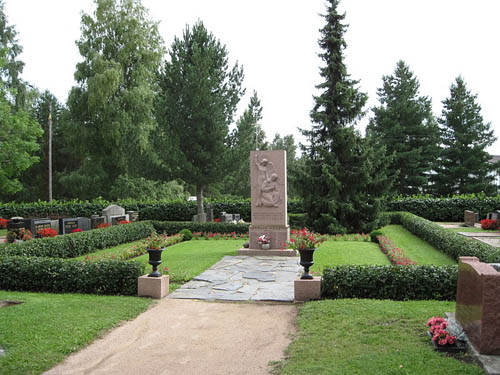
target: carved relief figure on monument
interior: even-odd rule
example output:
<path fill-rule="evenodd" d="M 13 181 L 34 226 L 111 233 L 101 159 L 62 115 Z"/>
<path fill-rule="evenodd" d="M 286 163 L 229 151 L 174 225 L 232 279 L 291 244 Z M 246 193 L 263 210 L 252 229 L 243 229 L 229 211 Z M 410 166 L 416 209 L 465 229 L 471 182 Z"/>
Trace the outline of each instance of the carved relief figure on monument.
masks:
<path fill-rule="evenodd" d="M 255 161 L 258 171 L 257 187 L 258 195 L 256 202 L 257 207 L 265 206 L 270 207 L 278 207 L 278 204 L 281 198 L 279 192 L 277 185 L 278 176 L 275 172 L 273 163 L 269 161 L 266 155 L 263 155 L 260 161 L 259 160 L 258 155 L 255 155 Z"/>

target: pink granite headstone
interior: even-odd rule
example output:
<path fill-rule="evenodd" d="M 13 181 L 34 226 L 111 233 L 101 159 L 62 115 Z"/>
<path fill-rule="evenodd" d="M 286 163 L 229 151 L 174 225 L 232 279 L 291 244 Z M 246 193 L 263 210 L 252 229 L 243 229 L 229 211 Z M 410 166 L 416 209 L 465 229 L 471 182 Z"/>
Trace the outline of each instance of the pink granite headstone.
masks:
<path fill-rule="evenodd" d="M 257 239 L 262 235 L 266 235 L 271 237 L 271 249 L 281 249 L 289 239 L 289 228 L 287 220 L 287 185 L 286 162 L 286 151 L 282 150 L 275 150 L 271 151 L 251 151 L 250 159 L 251 187 L 251 225 L 249 231 L 249 237 L 250 249 L 260 249 Z"/>
<path fill-rule="evenodd" d="M 459 257 L 456 310 L 456 319 L 462 325 L 470 341 L 478 351 L 482 354 L 500 355 L 500 273 L 492 265 L 480 262 L 477 257 Z"/>

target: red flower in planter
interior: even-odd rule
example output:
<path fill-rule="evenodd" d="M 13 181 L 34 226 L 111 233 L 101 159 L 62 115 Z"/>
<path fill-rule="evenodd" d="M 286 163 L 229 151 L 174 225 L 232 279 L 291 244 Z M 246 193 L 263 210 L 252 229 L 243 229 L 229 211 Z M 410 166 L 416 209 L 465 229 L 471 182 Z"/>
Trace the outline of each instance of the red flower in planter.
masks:
<path fill-rule="evenodd" d="M 77 228 L 71 231 L 71 233 L 74 233 L 81 232 L 83 231 L 79 228 Z"/>
<path fill-rule="evenodd" d="M 96 228 L 97 229 L 110 227 L 110 223 L 100 223 L 102 224 L 98 224 Z"/>
<path fill-rule="evenodd" d="M 481 228 L 486 230 L 491 229 L 497 229 L 497 224 L 496 220 L 488 219 L 484 219 L 480 221 L 481 227 Z"/>
<path fill-rule="evenodd" d="M 122 220 L 118 222 L 119 225 L 132 223 L 130 221 L 126 220 Z"/>

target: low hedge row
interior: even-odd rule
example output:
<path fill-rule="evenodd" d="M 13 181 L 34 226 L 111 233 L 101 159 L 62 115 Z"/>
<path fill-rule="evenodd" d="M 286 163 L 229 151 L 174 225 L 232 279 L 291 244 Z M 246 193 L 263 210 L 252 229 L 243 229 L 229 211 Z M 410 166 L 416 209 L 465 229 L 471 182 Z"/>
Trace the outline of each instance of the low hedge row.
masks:
<path fill-rule="evenodd" d="M 148 221 L 112 226 L 108 228 L 104 228 L 47 238 L 35 239 L 21 243 L 0 245 L 0 256 L 5 255 L 31 256 L 38 257 L 65 258 L 72 258 L 96 251 L 102 249 L 145 238 L 151 234 L 154 230 L 153 225 Z"/>
<path fill-rule="evenodd" d="M 462 222 L 464 218 L 464 210 L 470 210 L 479 213 L 480 218 L 485 218 L 488 213 L 500 209 L 500 196 L 492 197 L 464 196 L 459 197 L 443 198 L 417 197 L 410 197 L 400 198 L 387 202 L 386 211 L 394 211 L 409 212 L 432 221 L 445 221 Z"/>
<path fill-rule="evenodd" d="M 105 260 L 94 262 L 88 262 L 62 259 L 39 257 L 5 256 L 0 258 L 0 289 L 5 290 L 28 291 L 60 293 L 84 293 L 114 295 L 137 295 L 137 278 L 145 274 L 145 265 L 138 262 L 128 261 Z"/>
<path fill-rule="evenodd" d="M 446 229 L 430 221 L 407 212 L 391 213 L 392 223 L 399 223 L 415 235 L 431 244 L 437 249 L 458 261 L 458 258 L 462 256 L 475 256 L 483 262 L 490 263 L 496 263 L 500 262 L 500 249 L 494 247 L 485 243 L 468 238 Z"/>
<path fill-rule="evenodd" d="M 372 266 L 350 265 L 348 266 L 325 267 L 322 278 L 322 297 L 335 299 L 346 298 L 362 298 L 404 300 L 456 300 L 456 287 L 458 275 L 458 266 L 431 266 L 427 265 L 417 266 Z"/>
<path fill-rule="evenodd" d="M 140 220 L 179 221 L 190 221 L 196 213 L 196 202 L 183 200 L 155 201 L 138 201 L 130 199 L 113 202 L 100 199 L 96 199 L 92 201 L 81 201 L 77 200 L 69 201 L 58 201 L 48 202 L 42 201 L 26 203 L 0 203 L 0 217 L 7 218 L 18 216 L 29 218 L 40 217 L 50 217 L 54 219 L 65 217 L 89 217 L 95 213 L 99 213 L 106 207 L 111 204 L 118 204 L 126 210 L 139 211 Z M 240 214 L 242 219 L 246 221 L 251 221 L 251 212 L 250 199 L 230 200 L 215 200 L 205 199 L 205 209 L 209 203 L 212 207 L 216 216 L 223 212 Z M 302 200 L 288 200 L 287 204 L 289 213 L 299 213 L 303 212 Z"/>
<path fill-rule="evenodd" d="M 224 233 L 230 233 L 234 232 L 238 234 L 243 234 L 248 233 L 250 224 L 246 223 L 238 224 L 215 222 L 197 223 L 199 222 L 160 221 L 151 221 L 152 225 L 157 232 L 169 235 L 177 234 L 183 229 L 188 229 L 192 232 L 201 232 Z"/>

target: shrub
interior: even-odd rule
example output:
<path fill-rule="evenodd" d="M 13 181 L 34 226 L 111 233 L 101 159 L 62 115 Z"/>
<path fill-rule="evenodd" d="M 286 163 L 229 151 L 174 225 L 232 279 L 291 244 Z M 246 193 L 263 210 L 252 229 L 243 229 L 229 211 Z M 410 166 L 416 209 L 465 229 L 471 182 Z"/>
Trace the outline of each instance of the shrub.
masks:
<path fill-rule="evenodd" d="M 0 245 L 0 255 L 15 255 L 60 258 L 71 258 L 97 251 L 97 250 L 118 245 L 124 243 L 139 240 L 148 236 L 155 230 L 150 222 L 146 221 L 144 222 L 138 222 L 127 225 L 119 225 L 106 228 L 65 235 L 49 238 L 42 238 L 17 244 L 8 244 Z"/>
<path fill-rule="evenodd" d="M 460 256 L 475 256 L 481 261 L 487 263 L 496 263 L 500 262 L 500 249 L 494 247 L 485 243 L 474 240 L 443 228 L 439 225 L 410 213 L 402 212 L 397 213 L 392 213 L 393 217 L 397 217 L 397 219 L 404 227 L 417 236 L 426 241 L 440 251 L 448 255 L 457 261 Z"/>
<path fill-rule="evenodd" d="M 480 221 L 481 227 L 482 229 L 486 230 L 493 229 L 497 229 L 497 221 L 492 219 L 484 219 Z"/>
<path fill-rule="evenodd" d="M 288 213 L 290 227 L 294 229 L 298 229 L 307 227 L 307 218 L 306 214 L 301 213 L 295 214 L 290 213 L 289 215 Z"/>
<path fill-rule="evenodd" d="M 193 233 L 188 229 L 184 229 L 180 231 L 179 234 L 182 235 L 184 241 L 190 241 L 193 237 Z"/>
<path fill-rule="evenodd" d="M 382 236 L 384 234 L 380 231 L 376 230 L 370 233 L 370 238 L 372 242 L 377 243 L 378 243 L 378 236 Z"/>
<path fill-rule="evenodd" d="M 9 290 L 63 293 L 85 293 L 115 295 L 137 295 L 137 278 L 145 274 L 145 265 L 135 261 L 118 261 L 104 260 L 92 263 L 88 262 L 63 259 L 36 257 L 11 256 L 0 257 L 0 289 Z"/>
<path fill-rule="evenodd" d="M 37 232 L 37 236 L 41 238 L 54 237 L 58 236 L 57 235 L 57 233 L 54 229 L 50 228 L 45 228 L 43 229 L 42 229 Z"/>
<path fill-rule="evenodd" d="M 427 265 L 402 267 L 388 266 L 372 266 L 351 265 L 347 266 L 327 267 L 323 270 L 322 284 L 322 298 L 363 298 L 405 300 L 454 300 L 456 295 L 456 287 L 458 272 L 458 266 L 431 266 Z"/>
<path fill-rule="evenodd" d="M 249 224 L 246 223 L 240 224 L 209 222 L 205 223 L 191 222 L 176 222 L 154 221 L 152 223 L 156 231 L 170 235 L 176 234 L 183 229 L 188 229 L 192 232 L 232 233 L 243 234 L 247 233 L 249 229 Z"/>

